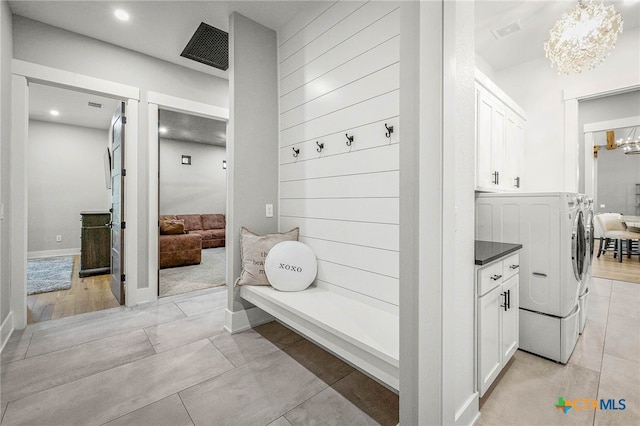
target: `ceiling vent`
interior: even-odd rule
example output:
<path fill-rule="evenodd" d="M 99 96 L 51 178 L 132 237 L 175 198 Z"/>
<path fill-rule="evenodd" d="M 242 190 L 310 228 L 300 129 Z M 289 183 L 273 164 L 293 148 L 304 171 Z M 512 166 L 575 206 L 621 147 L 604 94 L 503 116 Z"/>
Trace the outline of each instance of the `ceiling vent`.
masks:
<path fill-rule="evenodd" d="M 522 30 L 522 26 L 519 20 L 515 22 L 501 27 L 491 31 L 496 39 L 502 39 Z"/>
<path fill-rule="evenodd" d="M 89 101 L 88 104 L 89 107 L 100 108 L 102 108 L 102 104 Z"/>
<path fill-rule="evenodd" d="M 202 22 L 181 54 L 181 56 L 226 71 L 228 68 L 228 54 L 229 50 L 228 41 L 228 33 L 219 29 L 206 24 Z"/>

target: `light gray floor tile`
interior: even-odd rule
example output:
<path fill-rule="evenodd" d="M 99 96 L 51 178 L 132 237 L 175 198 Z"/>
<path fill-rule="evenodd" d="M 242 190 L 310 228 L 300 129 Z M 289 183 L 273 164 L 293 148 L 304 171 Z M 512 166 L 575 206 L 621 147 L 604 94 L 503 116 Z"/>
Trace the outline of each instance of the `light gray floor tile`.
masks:
<path fill-rule="evenodd" d="M 194 426 L 182 402 L 177 394 L 171 396 L 146 406 L 131 413 L 105 424 L 106 426 Z"/>
<path fill-rule="evenodd" d="M 593 424 L 594 411 L 577 411 L 566 414 L 553 408 L 560 396 L 570 399 L 581 398 L 595 399 L 597 395 L 599 374 L 589 369 L 572 364 L 562 365 L 518 350 L 514 357 L 514 361 L 496 385 L 487 401 L 482 405 L 480 424 L 485 425 L 560 425 L 571 424 L 582 425 Z"/>
<path fill-rule="evenodd" d="M 265 425 L 277 418 L 324 389 L 327 385 L 312 374 L 283 352 L 273 352 L 256 361 L 251 362 L 215 378 L 180 393 L 186 407 L 195 424 L 210 425 Z"/>
<path fill-rule="evenodd" d="M 588 301 L 587 316 L 588 320 L 596 322 L 603 324 L 606 324 L 609 311 L 610 298 L 593 295 L 588 296 Z"/>
<path fill-rule="evenodd" d="M 268 354 L 279 350 L 275 345 L 254 330 L 249 330 L 244 332 L 232 335 L 227 333 L 223 333 L 210 339 L 214 344 L 236 367 L 260 358 Z"/>
<path fill-rule="evenodd" d="M 267 425 L 268 426 L 292 426 L 290 422 L 283 416 L 282 416 Z"/>
<path fill-rule="evenodd" d="M 608 320 L 604 352 L 606 354 L 636 362 L 640 359 L 640 320 L 630 318 L 616 315 L 611 313 Z"/>
<path fill-rule="evenodd" d="M 3 424 L 56 425 L 98 425 L 132 412 L 220 374 L 233 367 L 215 347 L 206 339 L 149 357 L 51 389 L 9 403 Z"/>
<path fill-rule="evenodd" d="M 640 285 L 636 283 L 633 283 L 621 281 L 617 281 L 613 280 L 612 283 L 612 295 L 617 293 L 631 297 L 636 299 L 640 297 Z"/>
<path fill-rule="evenodd" d="M 1 378 L 2 382 L 1 397 L 3 402 L 8 402 L 44 390 L 57 386 L 149 356 L 155 353 L 143 330 L 135 331 L 99 340 L 15 362 L 3 366 Z"/>
<path fill-rule="evenodd" d="M 614 290 L 612 291 L 610 307 L 610 312 L 620 316 L 623 316 L 635 319 L 640 319 L 640 291 L 635 292 L 619 285 L 620 284 L 614 283 Z M 624 283 L 627 285 L 631 285 L 638 288 L 640 290 L 640 284 L 632 284 Z"/>
<path fill-rule="evenodd" d="M 623 410 L 600 410 L 596 412 L 596 420 L 595 424 L 618 425 L 640 425 L 640 363 L 622 359 L 605 354 L 603 361 L 601 376 L 600 380 L 599 399 L 612 399 L 616 400 L 618 408 L 622 408 L 618 400 L 625 399 L 626 408 Z"/>
<path fill-rule="evenodd" d="M 228 286 L 224 285 L 220 286 L 198 290 L 186 293 L 163 297 L 159 298 L 156 303 L 158 304 L 175 303 L 188 300 L 192 298 L 201 296 L 209 294 L 220 293 L 224 293 L 226 296 Z"/>
<path fill-rule="evenodd" d="M 156 306 L 143 310 L 135 310 L 109 316 L 103 319 L 88 321 L 56 328 L 34 332 L 26 357 L 30 357 L 74 346 L 91 341 L 158 324 L 184 317 L 182 311 L 176 306 L 172 304 Z"/>
<path fill-rule="evenodd" d="M 228 303 L 227 296 L 227 292 L 213 292 L 179 301 L 173 302 L 188 316 L 192 316 L 211 311 L 225 309 Z"/>
<path fill-rule="evenodd" d="M 378 423 L 333 389 L 327 388 L 302 404 L 290 411 L 285 415 L 286 419 L 294 426 L 317 425 L 378 425 Z"/>
<path fill-rule="evenodd" d="M 20 360 L 25 358 L 33 333 L 27 329 L 22 330 L 14 330 L 2 351 L 1 358 L 1 363 L 3 364 Z"/>
<path fill-rule="evenodd" d="M 399 421 L 399 396 L 362 373 L 356 370 L 344 378 L 333 385 L 332 388 L 345 398 L 380 424 L 386 426 L 396 426 Z"/>
<path fill-rule="evenodd" d="M 612 280 L 608 279 L 600 278 L 596 277 L 592 277 L 592 279 L 590 283 L 589 288 L 591 295 L 594 295 L 604 297 L 610 297 L 611 294 Z"/>
<path fill-rule="evenodd" d="M 581 366 L 598 372 L 600 371 L 604 347 L 606 325 L 587 320 L 583 334 L 579 338 L 575 348 L 569 360 L 569 363 Z"/>
<path fill-rule="evenodd" d="M 301 365 L 327 384 L 331 385 L 354 371 L 354 368 L 318 346 L 305 339 L 281 349 L 294 359 Z"/>
<path fill-rule="evenodd" d="M 131 311 L 131 307 L 122 306 L 117 307 L 80 314 L 61 318 L 52 320 L 49 320 L 28 325 L 27 329 L 33 332 L 43 330 L 65 326 L 71 324 L 75 324 L 86 321 L 90 321 L 105 318 L 115 314 Z"/>
<path fill-rule="evenodd" d="M 226 333 L 224 329 L 225 314 L 223 310 L 219 309 L 218 310 L 196 316 L 179 319 L 146 328 L 144 328 L 156 352 L 162 352 L 198 340 L 211 337 L 222 333 Z"/>

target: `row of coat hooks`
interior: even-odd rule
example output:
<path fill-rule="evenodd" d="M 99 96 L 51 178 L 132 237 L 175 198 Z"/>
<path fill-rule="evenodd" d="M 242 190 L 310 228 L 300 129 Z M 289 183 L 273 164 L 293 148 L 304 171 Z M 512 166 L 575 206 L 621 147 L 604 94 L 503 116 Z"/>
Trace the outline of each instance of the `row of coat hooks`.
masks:
<path fill-rule="evenodd" d="M 391 135 L 394 131 L 394 126 L 388 126 L 386 122 L 384 125 L 386 129 L 385 137 L 390 139 Z M 354 140 L 354 135 L 350 135 L 347 133 L 345 133 L 346 139 L 347 139 L 346 144 L 349 147 L 351 147 Z M 324 143 L 319 143 L 321 142 L 317 141 L 316 142 L 317 147 L 316 150 L 319 154 L 323 151 L 324 147 Z M 299 148 L 292 147 L 293 153 L 293 158 L 297 158 L 300 152 Z"/>

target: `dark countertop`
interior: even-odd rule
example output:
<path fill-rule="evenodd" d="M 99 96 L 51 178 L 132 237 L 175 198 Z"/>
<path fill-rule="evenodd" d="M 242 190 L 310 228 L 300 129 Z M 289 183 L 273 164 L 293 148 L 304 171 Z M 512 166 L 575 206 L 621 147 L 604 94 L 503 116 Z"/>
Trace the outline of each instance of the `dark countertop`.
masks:
<path fill-rule="evenodd" d="M 475 265 L 485 265 L 522 248 L 521 244 L 502 243 L 498 242 L 484 241 L 475 240 Z"/>

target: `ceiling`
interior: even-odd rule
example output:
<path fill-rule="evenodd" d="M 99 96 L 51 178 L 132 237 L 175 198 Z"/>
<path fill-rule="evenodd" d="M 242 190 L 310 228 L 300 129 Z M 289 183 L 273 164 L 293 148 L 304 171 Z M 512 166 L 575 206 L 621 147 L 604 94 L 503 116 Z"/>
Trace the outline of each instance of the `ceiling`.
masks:
<path fill-rule="evenodd" d="M 159 121 L 160 137 L 164 139 L 172 139 L 176 140 L 210 144 L 221 146 L 226 146 L 226 122 L 167 110 L 159 110 Z"/>
<path fill-rule="evenodd" d="M 534 0 L 522 1 L 515 1 L 477 0 L 475 10 L 475 29 L 476 53 L 497 71 L 544 56 L 543 42 L 547 39 L 551 28 L 564 12 L 578 3 L 572 0 L 548 1 L 538 1 Z M 617 11 L 621 13 L 624 23 L 624 31 L 618 38 L 628 37 L 628 30 L 640 26 L 640 1 L 635 0 L 604 1 L 605 4 L 614 4 Z M 491 31 L 498 28 L 517 22 L 518 20 L 523 29 L 499 40 L 495 38 Z"/>
<path fill-rule="evenodd" d="M 9 2 L 12 13 L 21 16 L 103 41 L 202 72 L 228 79 L 229 73 L 179 56 L 199 25 L 203 22 L 228 32 L 230 14 L 235 11 L 276 31 L 305 9 L 315 7 L 318 1 L 135 1 L 128 0 L 114 1 L 47 1 L 15 0 Z M 114 18 L 114 11 L 119 8 L 126 10 L 130 16 L 130 20 L 125 23 Z"/>
<path fill-rule="evenodd" d="M 118 102 L 117 100 L 45 85 L 29 83 L 29 119 L 100 129 L 106 129 L 110 127 L 111 119 L 116 109 Z M 102 104 L 101 108 L 89 107 L 88 102 Z M 58 116 L 51 115 L 50 110 L 55 110 L 59 112 Z"/>

